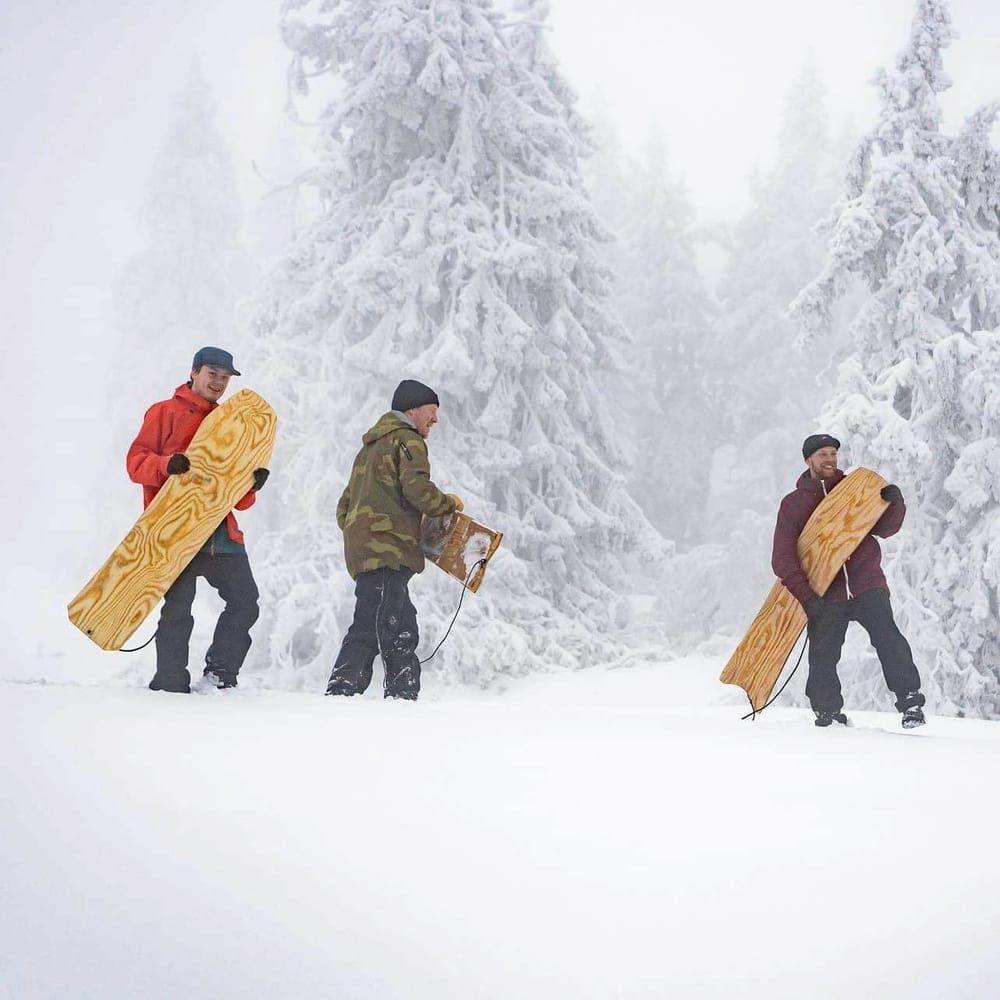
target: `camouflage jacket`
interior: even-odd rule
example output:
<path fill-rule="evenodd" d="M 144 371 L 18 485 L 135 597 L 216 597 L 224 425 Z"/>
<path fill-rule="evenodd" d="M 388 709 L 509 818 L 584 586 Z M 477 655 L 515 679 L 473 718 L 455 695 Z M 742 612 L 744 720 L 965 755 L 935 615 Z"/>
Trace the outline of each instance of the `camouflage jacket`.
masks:
<path fill-rule="evenodd" d="M 455 511 L 455 501 L 444 494 L 430 479 L 428 451 L 424 439 L 402 415 L 390 410 L 363 437 L 363 445 L 354 462 L 349 482 L 338 503 L 337 522 L 344 534 L 347 568 L 352 577 L 383 567 L 398 569 L 404 567 L 420 573 L 426 565 L 420 543 L 421 515 L 440 516 Z"/>

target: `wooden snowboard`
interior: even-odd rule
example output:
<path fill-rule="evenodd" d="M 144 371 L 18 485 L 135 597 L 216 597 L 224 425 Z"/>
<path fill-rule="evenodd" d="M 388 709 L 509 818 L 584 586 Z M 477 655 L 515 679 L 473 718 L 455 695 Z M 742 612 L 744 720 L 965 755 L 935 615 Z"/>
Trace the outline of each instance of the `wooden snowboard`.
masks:
<path fill-rule="evenodd" d="M 833 492 L 821 502 L 806 524 L 798 540 L 798 553 L 812 588 L 819 594 L 824 594 L 845 562 L 871 530 L 888 506 L 879 493 L 887 482 L 871 470 L 859 468 L 849 474 Z M 754 710 L 758 711 L 765 705 L 789 655 L 807 622 L 807 617 L 800 603 L 778 579 L 772 588 L 749 630 L 734 652 L 720 677 L 721 682 L 738 685 L 746 691 Z"/>
<path fill-rule="evenodd" d="M 421 539 L 422 548 L 426 557 L 445 572 L 464 583 L 478 562 L 483 561 L 476 569 L 468 583 L 468 589 L 475 593 L 481 586 L 488 563 L 499 547 L 503 534 L 478 523 L 461 511 L 441 517 L 425 517 L 422 522 Z"/>
<path fill-rule="evenodd" d="M 276 415 L 264 398 L 245 388 L 208 414 L 185 452 L 191 463 L 190 472 L 170 476 L 138 521 L 104 564 L 68 606 L 70 621 L 104 650 L 118 650 L 126 643 L 236 503 L 251 489 L 254 469 L 268 466 L 275 435 Z"/>

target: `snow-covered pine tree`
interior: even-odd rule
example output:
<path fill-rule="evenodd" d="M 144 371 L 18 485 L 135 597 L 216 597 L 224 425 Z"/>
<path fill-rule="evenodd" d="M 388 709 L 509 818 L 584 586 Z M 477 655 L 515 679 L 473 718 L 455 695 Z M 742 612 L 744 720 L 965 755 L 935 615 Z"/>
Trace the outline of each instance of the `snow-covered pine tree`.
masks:
<path fill-rule="evenodd" d="M 630 491 L 658 531 L 680 544 L 701 540 L 709 482 L 709 464 L 704 457 L 712 453 L 714 422 L 704 417 L 712 408 L 710 389 L 713 377 L 709 352 L 716 309 L 697 265 L 695 212 L 682 182 L 672 175 L 663 141 L 654 133 L 638 158 L 623 156 L 612 136 L 609 149 L 598 156 L 590 178 L 598 208 L 616 238 L 606 249 L 606 259 L 615 276 L 613 302 L 631 337 L 633 363 L 624 382 L 619 381 L 619 404 L 631 427 L 636 460 L 629 474 Z"/>
<path fill-rule="evenodd" d="M 746 626 L 771 582 L 770 545 L 778 501 L 791 487 L 800 467 L 799 448 L 819 409 L 832 396 L 836 357 L 847 349 L 847 323 L 838 315 L 827 339 L 797 348 L 796 328 L 787 315 L 788 304 L 824 261 L 823 239 L 813 231 L 837 200 L 837 161 L 831 150 L 825 89 L 810 61 L 805 63 L 786 95 L 773 165 L 751 177 L 751 206 L 733 229 L 727 244 L 729 258 L 718 284 L 719 316 L 706 343 L 703 365 L 712 377 L 706 392 L 710 413 L 699 410 L 713 451 L 704 464 L 712 486 L 696 514 L 711 530 L 692 551 L 682 553 L 666 565 L 666 587 L 660 610 L 671 627 L 697 636 Z"/>
<path fill-rule="evenodd" d="M 823 241 L 813 231 L 838 199 L 837 180 L 843 165 L 833 163 L 824 85 L 811 63 L 805 63 L 786 96 L 773 169 L 754 178 L 751 208 L 735 228 L 729 265 L 721 281 L 719 293 L 723 315 L 717 369 L 726 404 L 720 415 L 726 437 L 742 436 L 741 450 L 759 432 L 791 443 L 793 456 L 802 437 L 804 423 L 812 418 L 830 393 L 822 377 L 823 371 L 833 372 L 832 358 L 845 342 L 795 349 L 796 329 L 787 314 L 788 304 L 823 263 Z M 728 466 L 735 456 L 732 446 L 721 462 Z M 749 500 L 759 499 L 762 483 L 757 482 Z M 787 468 L 787 460 L 777 457 L 778 468 Z M 764 482 L 770 486 L 772 469 L 768 467 Z M 745 481 L 738 486 L 741 493 L 751 484 Z"/>
<path fill-rule="evenodd" d="M 466 602 L 463 621 L 434 663 L 440 674 L 482 683 L 539 667 L 583 665 L 614 655 L 608 636 L 623 614 L 623 553 L 659 541 L 626 493 L 616 466 L 615 413 L 595 387 L 595 374 L 607 365 L 621 328 L 606 306 L 607 278 L 594 249 L 602 234 L 581 184 L 578 161 L 586 146 L 554 67 L 541 76 L 524 57 L 524 40 L 504 27 L 490 0 L 284 0 L 283 35 L 294 56 L 290 79 L 304 96 L 320 74 L 332 74 L 332 94 L 321 110 L 321 160 L 311 176 L 321 195 L 322 214 L 298 239 L 273 281 L 258 324 L 257 359 L 282 422 L 275 483 L 282 520 L 256 563 L 266 597 L 259 646 L 267 648 L 271 681 L 290 686 L 322 686 L 353 608 L 334 511 L 363 431 L 387 408 L 396 381 L 410 375 L 435 386 L 442 398 L 441 421 L 430 442 L 434 479 L 465 496 L 469 512 L 506 531 L 504 545 L 481 595 Z M 443 629 L 459 597 L 456 585 L 432 568 L 414 583 L 424 634 L 423 653 Z"/>
<path fill-rule="evenodd" d="M 247 288 L 248 269 L 240 241 L 242 210 L 230 153 L 218 126 L 214 99 L 199 64 L 194 63 L 176 105 L 147 187 L 141 222 L 145 245 L 124 267 L 116 292 L 118 340 L 111 367 L 111 403 L 115 417 L 115 445 L 123 452 L 139 427 L 144 407 L 169 395 L 186 374 L 195 349 L 210 343 L 237 351 L 234 339 L 238 326 L 235 307 Z"/>
<path fill-rule="evenodd" d="M 939 712 L 1000 715 L 1000 663 L 996 624 L 1000 578 L 1000 478 L 1000 407 L 995 390 L 1000 372 L 1000 173 L 997 154 L 988 143 L 997 108 L 987 108 L 972 117 L 957 137 L 942 132 L 939 96 L 949 85 L 941 55 L 954 36 L 948 4 L 942 0 L 918 0 L 909 42 L 892 69 L 877 76 L 882 107 L 879 122 L 860 144 L 852 166 L 847 195 L 832 226 L 827 265 L 795 302 L 792 311 L 807 333 L 823 332 L 837 296 L 855 275 L 864 278 L 869 293 L 853 326 L 854 354 L 841 366 L 836 394 L 824 411 L 821 424 L 841 436 L 851 463 L 872 466 L 902 487 L 910 511 L 901 537 L 889 545 L 888 574 L 901 626 L 912 643 L 931 703 Z M 845 686 L 854 705 L 884 704 L 886 698 L 873 667 L 854 658 L 845 672 Z"/>

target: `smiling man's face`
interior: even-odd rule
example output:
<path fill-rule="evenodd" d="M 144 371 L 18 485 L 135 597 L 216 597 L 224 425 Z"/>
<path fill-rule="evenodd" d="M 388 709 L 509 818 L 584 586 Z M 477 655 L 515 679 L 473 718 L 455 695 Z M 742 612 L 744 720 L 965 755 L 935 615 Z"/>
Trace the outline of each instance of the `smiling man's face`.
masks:
<path fill-rule="evenodd" d="M 827 480 L 833 478 L 837 471 L 838 450 L 833 447 L 824 447 L 812 453 L 806 461 L 812 478 Z"/>
<path fill-rule="evenodd" d="M 420 435 L 426 440 L 432 428 L 438 421 L 438 405 L 431 403 L 406 411 L 406 415 L 411 419 Z"/>
<path fill-rule="evenodd" d="M 191 372 L 192 391 L 197 395 L 211 402 L 216 402 L 224 393 L 231 377 L 231 372 L 225 369 L 210 365 L 203 365 L 198 369 Z"/>

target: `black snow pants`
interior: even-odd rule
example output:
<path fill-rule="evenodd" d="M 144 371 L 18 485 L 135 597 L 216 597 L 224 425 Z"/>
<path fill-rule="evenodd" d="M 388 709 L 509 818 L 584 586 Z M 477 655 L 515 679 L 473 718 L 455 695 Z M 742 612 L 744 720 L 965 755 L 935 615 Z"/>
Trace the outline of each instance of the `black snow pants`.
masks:
<path fill-rule="evenodd" d="M 846 601 L 827 604 L 825 614 L 817 624 L 810 623 L 808 628 L 809 650 L 809 674 L 805 692 L 814 711 L 840 712 L 844 704 L 837 668 L 849 621 L 856 621 L 864 627 L 879 658 L 887 686 L 896 696 L 896 708 L 901 712 L 912 706 L 923 706 L 925 699 L 919 692 L 920 680 L 909 644 L 894 622 L 888 590 L 874 588 Z"/>
<path fill-rule="evenodd" d="M 194 622 L 191 612 L 198 577 L 204 577 L 226 603 L 218 620 L 211 645 L 206 655 L 205 671 L 214 673 L 229 686 L 233 686 L 252 642 L 249 632 L 259 615 L 258 599 L 259 593 L 245 552 L 216 554 L 200 551 L 165 594 L 156 636 L 157 667 L 151 686 L 154 690 L 189 691 L 190 677 L 188 670 L 189 642 Z"/>
<path fill-rule="evenodd" d="M 419 637 L 416 612 L 408 593 L 408 583 L 412 575 L 412 570 L 381 568 L 357 575 L 355 589 L 356 603 L 353 621 L 344 639 L 329 680 L 326 693 L 330 695 L 353 695 L 363 693 L 371 682 L 375 655 L 381 654 L 384 670 L 384 697 L 417 700 L 420 687 L 420 665 L 416 652 Z"/>

